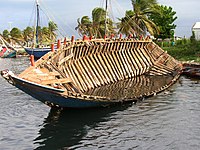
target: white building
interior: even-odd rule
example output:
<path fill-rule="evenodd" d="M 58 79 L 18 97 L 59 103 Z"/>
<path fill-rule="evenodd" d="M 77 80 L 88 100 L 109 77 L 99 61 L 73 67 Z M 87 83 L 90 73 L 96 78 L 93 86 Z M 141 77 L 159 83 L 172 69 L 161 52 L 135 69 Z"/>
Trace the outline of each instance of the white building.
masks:
<path fill-rule="evenodd" d="M 197 22 L 193 25 L 192 30 L 194 32 L 196 40 L 200 40 L 200 22 Z"/>

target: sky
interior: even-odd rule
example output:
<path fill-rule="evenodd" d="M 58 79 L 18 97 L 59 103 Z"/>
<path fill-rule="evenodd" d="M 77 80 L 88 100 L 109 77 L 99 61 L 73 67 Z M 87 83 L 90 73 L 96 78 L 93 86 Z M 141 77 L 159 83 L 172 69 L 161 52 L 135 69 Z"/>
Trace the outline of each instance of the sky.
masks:
<path fill-rule="evenodd" d="M 75 29 L 77 25 L 77 19 L 82 17 L 86 15 L 91 17 L 91 11 L 96 7 L 102 7 L 106 0 L 38 0 L 41 8 L 59 27 L 60 31 L 62 35 L 70 37 L 72 35 L 78 35 Z M 5 29 L 10 29 L 16 27 L 22 30 L 29 26 L 33 26 L 33 22 L 34 18 L 33 15 L 35 0 L 1 0 L 0 11 L 0 34 Z M 169 6 L 171 6 L 176 13 L 176 16 L 179 18 L 174 22 L 177 26 L 175 33 L 176 36 L 184 37 L 185 35 L 188 39 L 192 33 L 191 29 L 195 22 L 200 22 L 200 0 L 157 0 L 159 4 Z M 113 11 L 112 15 L 116 22 L 118 17 L 123 17 L 126 10 L 132 9 L 131 0 L 111 0 L 112 5 L 112 11 Z"/>

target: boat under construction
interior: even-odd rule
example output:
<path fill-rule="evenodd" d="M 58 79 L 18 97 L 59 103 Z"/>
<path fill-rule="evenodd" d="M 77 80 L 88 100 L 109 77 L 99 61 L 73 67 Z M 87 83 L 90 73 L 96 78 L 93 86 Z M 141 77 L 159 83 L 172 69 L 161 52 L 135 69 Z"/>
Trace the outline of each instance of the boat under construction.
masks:
<path fill-rule="evenodd" d="M 83 39 L 75 40 L 73 36 L 70 40 L 62 42 L 62 46 L 58 41 L 58 50 L 54 51 L 54 47 L 52 44 L 52 50 L 35 62 L 32 59 L 31 66 L 26 69 L 21 73 L 17 75 L 8 70 L 1 71 L 1 75 L 10 83 L 26 93 L 46 104 L 52 107 L 71 108 L 78 108 L 101 107 L 137 101 L 154 95 L 165 90 L 174 84 L 180 76 L 182 68 L 181 64 L 156 44 L 149 38 L 136 39 L 131 37 L 127 38 L 115 38 L 93 39 L 84 37 Z"/>

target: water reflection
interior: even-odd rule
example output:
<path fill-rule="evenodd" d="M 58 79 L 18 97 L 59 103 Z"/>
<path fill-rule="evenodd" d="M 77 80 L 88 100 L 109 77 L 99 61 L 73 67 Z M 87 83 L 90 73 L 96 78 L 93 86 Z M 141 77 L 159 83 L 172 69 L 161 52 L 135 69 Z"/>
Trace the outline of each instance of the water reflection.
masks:
<path fill-rule="evenodd" d="M 114 83 L 98 87 L 90 90 L 84 93 L 84 94 L 88 95 L 101 96 L 106 97 L 110 99 L 118 101 L 119 100 L 128 100 L 136 98 L 140 98 L 140 97 L 152 95 L 152 94 L 157 93 L 165 89 L 171 82 L 173 78 L 173 76 L 169 75 L 158 76 L 140 75 L 142 76 L 137 76 L 137 77 L 119 81 Z"/>
<path fill-rule="evenodd" d="M 94 128 L 101 122 L 105 122 L 109 120 L 109 116 L 111 116 L 113 112 L 120 111 L 122 111 L 128 108 L 132 104 L 127 104 L 125 105 L 107 108 L 90 109 L 84 110 L 86 109 L 74 110 L 63 110 L 51 109 L 51 110 L 48 116 L 44 121 L 43 126 L 40 130 L 39 132 L 39 136 L 34 140 L 34 144 L 39 144 L 39 146 L 35 149 L 38 150 L 61 149 L 66 149 L 70 147 L 79 143 L 83 137 L 87 134 L 89 130 Z"/>

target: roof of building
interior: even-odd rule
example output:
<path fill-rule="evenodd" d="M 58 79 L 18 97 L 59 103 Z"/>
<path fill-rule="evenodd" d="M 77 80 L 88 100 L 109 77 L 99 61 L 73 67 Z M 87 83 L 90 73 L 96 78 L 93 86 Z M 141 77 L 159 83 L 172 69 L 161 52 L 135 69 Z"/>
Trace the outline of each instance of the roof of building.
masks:
<path fill-rule="evenodd" d="M 200 22 L 196 22 L 193 26 L 192 28 L 195 29 L 200 29 Z"/>

